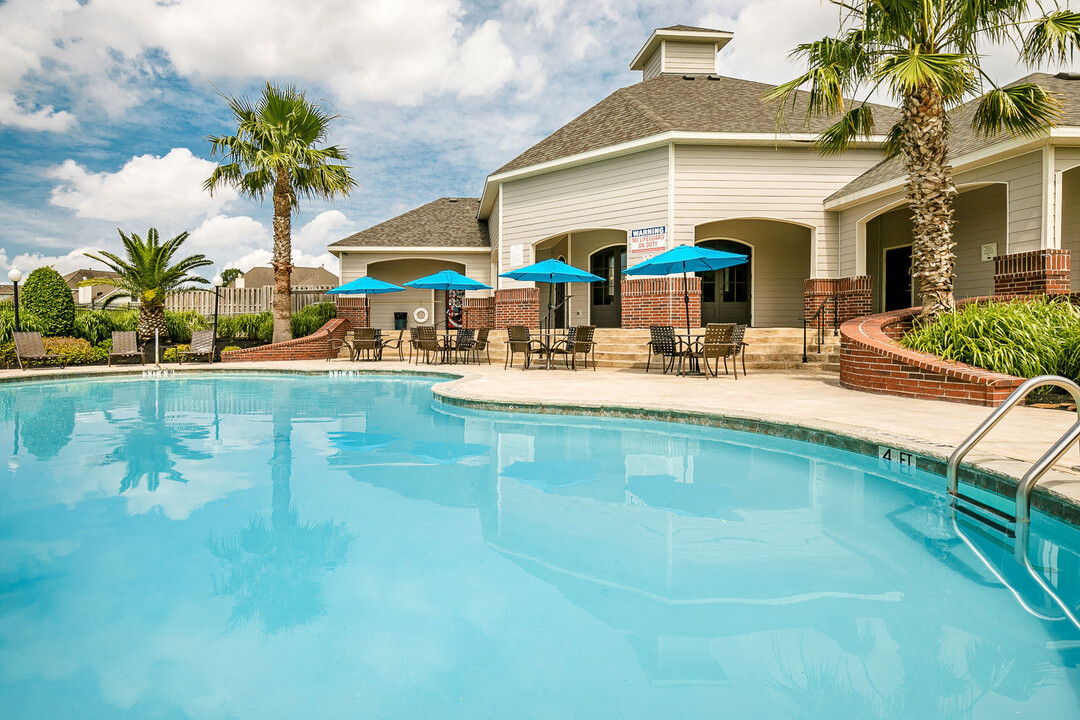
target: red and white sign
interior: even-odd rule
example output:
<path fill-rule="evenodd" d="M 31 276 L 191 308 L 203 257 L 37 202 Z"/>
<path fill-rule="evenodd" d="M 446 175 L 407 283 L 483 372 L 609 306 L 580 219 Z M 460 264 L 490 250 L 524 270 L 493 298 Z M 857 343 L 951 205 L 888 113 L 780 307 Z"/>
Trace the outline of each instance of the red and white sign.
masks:
<path fill-rule="evenodd" d="M 637 253 L 654 253 L 666 249 L 666 226 L 653 227 L 631 230 L 628 239 L 628 252 L 632 254 Z"/>

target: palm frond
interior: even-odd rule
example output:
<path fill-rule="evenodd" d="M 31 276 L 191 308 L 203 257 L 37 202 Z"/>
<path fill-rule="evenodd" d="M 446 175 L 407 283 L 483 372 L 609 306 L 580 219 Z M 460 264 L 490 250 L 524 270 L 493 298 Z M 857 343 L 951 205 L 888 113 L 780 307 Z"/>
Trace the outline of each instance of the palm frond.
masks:
<path fill-rule="evenodd" d="M 852 108 L 843 114 L 838 121 L 821 133 L 815 145 L 824 156 L 838 155 L 850 147 L 851 143 L 860 138 L 869 138 L 872 134 L 874 125 L 873 112 L 871 106 L 864 104 Z"/>
<path fill-rule="evenodd" d="M 1008 87 L 991 89 L 980 100 L 972 120 L 972 127 L 983 136 L 992 136 L 1003 132 L 1026 137 L 1038 136 L 1059 122 L 1062 116 L 1060 100 L 1035 83 L 1025 83 Z"/>
<path fill-rule="evenodd" d="M 1023 37 L 1022 48 L 1022 58 L 1030 65 L 1038 65 L 1047 61 L 1063 64 L 1071 61 L 1075 52 L 1080 46 L 1080 13 L 1064 10 L 1058 10 L 1035 20 Z"/>

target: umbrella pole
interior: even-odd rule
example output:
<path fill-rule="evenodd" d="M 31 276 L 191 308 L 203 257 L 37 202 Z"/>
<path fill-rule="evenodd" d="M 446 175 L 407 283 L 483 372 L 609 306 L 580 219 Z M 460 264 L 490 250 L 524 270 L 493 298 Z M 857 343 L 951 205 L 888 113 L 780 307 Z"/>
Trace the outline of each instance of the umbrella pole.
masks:
<path fill-rule="evenodd" d="M 688 277 L 684 265 L 683 277 L 684 275 L 684 301 L 687 335 L 687 348 L 689 352 L 691 345 L 691 333 L 689 312 Z"/>

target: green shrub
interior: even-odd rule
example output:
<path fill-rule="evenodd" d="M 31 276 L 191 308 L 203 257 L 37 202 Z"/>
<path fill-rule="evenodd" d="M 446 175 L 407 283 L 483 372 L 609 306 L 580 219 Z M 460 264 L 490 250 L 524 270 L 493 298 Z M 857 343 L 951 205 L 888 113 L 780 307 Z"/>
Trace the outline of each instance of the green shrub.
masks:
<path fill-rule="evenodd" d="M 1043 374 L 1061 375 L 1080 380 L 1080 308 L 1064 300 L 1040 298 L 1035 300 L 1019 300 L 1004 302 L 973 303 L 941 316 L 935 322 L 915 328 L 900 340 L 902 345 L 913 350 L 930 353 L 951 361 L 962 362 L 997 372 L 1028 378 Z"/>
<path fill-rule="evenodd" d="M 328 321 L 336 316 L 336 303 L 329 302 L 309 305 L 291 316 L 291 331 L 294 338 L 304 337 L 313 333 Z"/>
<path fill-rule="evenodd" d="M 219 316 L 218 336 L 224 338 L 247 339 L 256 339 L 270 342 L 272 335 L 272 315 L 269 311 L 260 313 L 251 313 L 228 316 Z"/>
<path fill-rule="evenodd" d="M 99 344 L 104 340 L 111 337 L 111 333 L 115 328 L 113 320 L 106 311 L 98 310 L 89 311 L 76 313 L 74 325 L 74 333 L 76 337 L 82 338 L 95 345 Z"/>
<path fill-rule="evenodd" d="M 15 327 L 13 310 L 0 309 L 0 343 L 12 342 L 13 338 L 14 327 Z M 37 316 L 31 315 L 20 310 L 20 322 L 21 330 L 27 332 L 43 332 L 43 324 Z"/>
<path fill-rule="evenodd" d="M 180 344 L 166 349 L 163 354 L 163 362 L 178 362 L 179 358 L 178 353 L 186 351 L 190 349 L 190 344 Z"/>
<path fill-rule="evenodd" d="M 48 336 L 69 336 L 74 332 L 75 306 L 71 290 L 57 271 L 50 267 L 40 267 L 31 272 L 24 284 L 20 296 L 20 314 L 34 315 L 41 320 L 41 334 Z"/>
<path fill-rule="evenodd" d="M 107 359 L 107 352 L 104 348 L 92 346 L 86 339 L 71 337 L 49 337 L 44 339 L 45 351 L 55 353 L 58 357 L 49 361 L 50 365 L 86 365 L 102 362 Z"/>
<path fill-rule="evenodd" d="M 194 311 L 173 312 L 165 310 L 166 324 L 169 336 L 174 342 L 185 343 L 190 343 L 193 330 L 210 330 L 210 324 L 202 315 Z"/>

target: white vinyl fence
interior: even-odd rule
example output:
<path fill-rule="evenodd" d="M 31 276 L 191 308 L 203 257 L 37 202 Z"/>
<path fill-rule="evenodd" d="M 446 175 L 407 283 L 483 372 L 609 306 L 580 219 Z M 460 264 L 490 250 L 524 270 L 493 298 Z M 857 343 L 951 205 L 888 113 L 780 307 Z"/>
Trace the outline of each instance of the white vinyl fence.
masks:
<path fill-rule="evenodd" d="M 218 312 L 222 315 L 231 315 L 263 312 L 271 310 L 273 293 L 271 285 L 253 288 L 219 288 Z M 208 317 L 214 315 L 214 290 L 196 289 L 173 294 L 166 299 L 166 309 L 173 312 L 194 311 Z M 291 304 L 292 312 L 296 312 L 310 305 L 323 302 L 333 302 L 333 297 L 324 293 L 334 286 L 293 287 L 291 295 Z"/>

